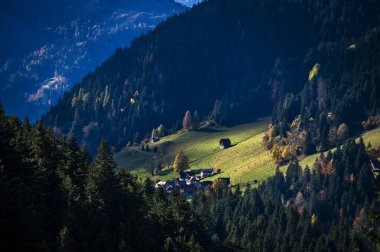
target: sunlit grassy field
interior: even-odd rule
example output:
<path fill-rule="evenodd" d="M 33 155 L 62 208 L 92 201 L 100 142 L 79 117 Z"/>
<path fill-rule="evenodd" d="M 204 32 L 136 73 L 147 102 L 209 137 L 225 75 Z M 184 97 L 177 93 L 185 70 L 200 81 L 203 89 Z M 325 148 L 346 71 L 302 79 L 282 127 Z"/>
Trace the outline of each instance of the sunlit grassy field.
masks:
<path fill-rule="evenodd" d="M 366 144 L 367 144 L 370 142 L 372 146 L 378 148 L 380 145 L 380 128 L 376 128 L 378 129 L 371 130 L 363 133 L 361 136 Z M 306 157 L 300 161 L 300 165 L 304 168 L 307 165 L 311 168 L 313 165 L 315 161 L 320 155 L 320 153 L 316 153 L 318 154 L 310 155 Z M 358 141 L 359 141 L 360 137 L 359 137 L 355 140 Z M 335 148 L 331 150 L 331 151 L 335 151 Z"/>
<path fill-rule="evenodd" d="M 256 122 L 230 127 L 218 127 L 196 130 L 198 131 L 181 131 L 169 136 L 162 138 L 159 142 L 148 144 L 151 150 L 149 153 L 141 150 L 141 147 L 132 147 L 115 154 L 115 158 L 119 168 L 124 168 L 128 170 L 142 178 L 148 177 L 152 177 L 152 170 L 154 159 L 153 148 L 156 147 L 163 153 L 161 160 L 163 167 L 161 174 L 153 176 L 154 179 L 165 180 L 176 178 L 178 175 L 172 171 L 172 166 L 176 153 L 182 150 L 188 156 L 192 170 L 199 170 L 203 168 L 208 168 L 221 169 L 221 173 L 212 177 L 207 178 L 206 180 L 213 180 L 219 177 L 230 177 L 233 184 L 242 183 L 251 183 L 255 180 L 261 182 L 268 177 L 274 174 L 276 166 L 270 157 L 270 153 L 262 147 L 262 138 L 269 122 L 269 118 L 263 118 Z M 380 146 L 380 128 L 362 134 L 365 143 L 371 142 L 374 147 Z M 321 153 L 319 153 L 301 158 L 300 163 L 303 168 L 308 164 L 310 168 Z M 230 138 L 233 145 L 232 147 L 224 150 L 219 148 L 219 140 L 222 138 Z M 287 166 L 283 166 L 280 170 L 285 171 Z"/>
<path fill-rule="evenodd" d="M 195 170 L 211 167 L 217 169 L 221 169 L 223 173 L 208 179 L 214 179 L 218 177 L 231 177 L 232 183 L 249 182 L 256 180 L 260 181 L 274 173 L 275 167 L 274 163 L 270 160 L 269 153 L 262 147 L 261 142 L 263 133 L 266 129 L 269 122 L 269 118 L 263 118 L 256 122 L 230 127 L 218 127 L 202 129 L 195 131 L 185 132 L 181 132 L 162 138 L 159 142 L 155 143 L 149 144 L 151 151 L 155 146 L 164 154 L 161 158 L 164 168 L 160 176 L 155 176 L 156 179 L 166 180 L 177 176 L 172 170 L 171 166 L 175 156 L 182 149 L 189 158 L 191 168 Z M 154 155 L 152 151 L 148 153 L 141 151 L 141 147 L 133 147 L 115 154 L 115 158 L 119 168 L 124 168 L 142 177 L 151 176 L 151 169 Z M 230 138 L 233 146 L 223 150 L 219 148 L 219 140 L 222 138 Z"/>

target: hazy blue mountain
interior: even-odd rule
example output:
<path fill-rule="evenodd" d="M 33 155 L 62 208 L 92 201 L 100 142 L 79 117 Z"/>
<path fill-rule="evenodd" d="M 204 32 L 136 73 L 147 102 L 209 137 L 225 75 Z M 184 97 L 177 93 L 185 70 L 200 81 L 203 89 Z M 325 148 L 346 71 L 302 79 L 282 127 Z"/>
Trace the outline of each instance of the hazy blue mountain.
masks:
<path fill-rule="evenodd" d="M 27 115 L 33 120 L 39 118 L 50 106 L 55 104 L 64 92 L 70 89 L 73 83 L 77 82 L 88 72 L 92 70 L 114 52 L 116 48 L 128 46 L 131 40 L 135 37 L 150 30 L 173 13 L 179 13 L 186 9 L 184 5 L 177 3 L 173 0 L 122 0 L 117 1 L 95 0 L 83 0 L 79 1 L 67 0 L 51 1 L 41 0 L 30 2 L 17 0 L 10 2 L 0 2 L 0 34 L 2 38 L 2 45 L 0 49 L 0 99 L 8 113 L 23 117 Z"/>
<path fill-rule="evenodd" d="M 189 7 L 193 6 L 193 5 L 202 1 L 203 0 L 176 0 L 176 1 L 185 5 Z"/>

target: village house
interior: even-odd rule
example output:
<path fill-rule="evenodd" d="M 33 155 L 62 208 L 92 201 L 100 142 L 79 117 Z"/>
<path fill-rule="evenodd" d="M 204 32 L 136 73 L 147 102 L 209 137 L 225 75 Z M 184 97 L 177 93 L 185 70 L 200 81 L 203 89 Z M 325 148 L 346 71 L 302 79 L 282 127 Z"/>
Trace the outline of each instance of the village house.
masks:
<path fill-rule="evenodd" d="M 151 138 L 151 142 L 153 143 L 156 142 L 157 142 L 161 139 L 157 136 L 155 136 Z"/>
<path fill-rule="evenodd" d="M 159 181 L 155 186 L 155 188 L 164 187 L 165 187 L 166 183 L 166 181 Z"/>
<path fill-rule="evenodd" d="M 193 184 L 199 181 L 200 180 L 195 177 L 190 177 L 190 178 L 186 180 L 186 184 L 189 185 Z"/>
<path fill-rule="evenodd" d="M 221 149 L 226 149 L 230 147 L 231 147 L 231 140 L 227 138 L 225 139 L 220 139 L 219 144 Z"/>
<path fill-rule="evenodd" d="M 179 193 L 188 199 L 192 198 L 193 193 L 200 191 L 204 191 L 207 187 L 212 185 L 213 181 L 200 181 L 200 178 L 197 176 L 195 176 L 195 172 L 191 171 L 181 172 L 178 179 L 176 179 L 165 181 L 160 181 L 154 186 L 157 188 L 163 188 L 167 194 Z M 230 178 L 220 178 L 217 180 L 223 180 L 228 187 L 230 184 Z M 210 171 L 206 171 L 205 174 L 210 174 Z M 209 170 L 208 168 L 204 170 Z"/>
<path fill-rule="evenodd" d="M 201 172 L 201 178 L 204 179 L 202 178 L 213 176 L 214 173 L 212 168 L 208 168 L 210 169 L 202 169 Z"/>
<path fill-rule="evenodd" d="M 188 171 L 184 172 L 180 172 L 179 175 L 179 180 L 186 180 L 192 178 L 190 177 L 195 177 L 195 172 L 191 171 Z"/>

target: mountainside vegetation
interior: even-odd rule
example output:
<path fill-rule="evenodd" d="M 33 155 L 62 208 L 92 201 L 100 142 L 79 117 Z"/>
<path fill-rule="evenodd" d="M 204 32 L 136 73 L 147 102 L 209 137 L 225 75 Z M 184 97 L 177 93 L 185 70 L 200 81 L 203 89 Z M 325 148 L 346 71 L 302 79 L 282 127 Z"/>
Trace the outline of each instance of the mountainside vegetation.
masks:
<path fill-rule="evenodd" d="M 75 138 L 55 137 L 52 131 L 46 130 L 40 121 L 35 128 L 28 121 L 20 122 L 17 118 L 4 116 L 4 111 L 0 109 L 0 197 L 2 203 L 0 207 L 0 233 L 3 239 L 0 245 L 2 251 L 179 251 L 329 251 L 377 251 L 379 247 L 379 202 L 375 185 L 379 184 L 378 178 L 374 177 L 370 167 L 369 145 L 367 148 L 362 140 L 357 143 L 352 140 L 347 141 L 344 146 L 303 170 L 296 160 L 292 160 L 284 175 L 278 170 L 256 189 L 249 188 L 242 192 L 239 185 L 228 189 L 224 183 L 215 184 L 196 194 L 190 203 L 181 195 L 165 193 L 162 188 L 155 189 L 151 179 L 140 180 L 124 170 L 117 170 L 110 146 L 105 141 L 101 142 L 94 160 L 90 162 L 86 147 L 79 148 Z M 375 150 L 370 154 L 380 158 L 380 150 Z"/>
<path fill-rule="evenodd" d="M 14 116 L 8 116 L 0 105 L 0 251 L 303 251 L 380 251 L 380 2 L 373 0 L 205 0 L 183 13 L 169 18 L 150 32 L 134 40 L 129 48 L 120 49 L 93 72 L 87 75 L 34 125 L 27 118 L 22 121 Z M 123 1 L 92 1 L 96 6 L 117 5 Z M 71 7 L 72 0 L 63 0 L 66 9 Z M 45 18 L 55 18 L 50 12 Z"/>
<path fill-rule="evenodd" d="M 356 136 L 359 132 L 378 127 L 379 123 L 378 119 L 380 111 L 380 73 L 379 69 L 380 51 L 379 43 L 380 39 L 380 28 L 375 28 L 368 31 L 365 35 L 348 46 L 341 43 L 331 44 L 321 44 L 315 61 L 319 62 L 310 71 L 309 79 L 301 92 L 297 93 L 288 93 L 279 100 L 273 112 L 273 123 L 269 128 L 265 141 L 267 148 L 275 152 L 284 148 L 289 148 L 291 153 L 288 158 L 282 159 L 275 158 L 277 163 L 281 163 L 291 158 L 290 156 L 304 154 L 309 155 L 316 152 L 324 151 L 342 144 L 348 137 Z"/>
<path fill-rule="evenodd" d="M 23 118 L 27 116 L 32 122 L 36 121 L 53 106 L 57 103 L 58 99 L 86 74 L 104 61 L 119 47 L 129 46 L 132 39 L 154 28 L 157 24 L 173 14 L 183 12 L 187 8 L 173 0 L 60 0 L 53 1 L 43 0 L 26 1 L 21 0 L 0 2 L 0 35 L 2 39 L 0 50 L 0 99 L 7 112 Z"/>
<path fill-rule="evenodd" d="M 275 175 L 271 177 L 257 189 L 247 189 L 242 196 L 239 190 L 222 192 L 208 191 L 203 195 L 199 195 L 191 202 L 195 207 L 195 211 L 205 218 L 212 239 L 226 245 L 230 250 L 255 251 L 377 251 L 379 247 L 377 220 L 375 216 L 378 208 L 378 201 L 374 200 L 375 194 L 373 190 L 374 181 L 371 171 L 367 165 L 369 161 L 363 141 L 357 144 L 349 140 L 344 146 L 320 161 L 315 163 L 311 170 L 308 166 L 302 171 L 297 161 L 292 161 L 284 174 L 277 170 Z M 325 163 L 330 164 L 330 169 L 326 169 Z"/>
<path fill-rule="evenodd" d="M 323 73 L 335 68 L 333 72 L 326 74 L 326 85 L 340 92 L 339 96 L 350 96 L 347 88 L 338 89 L 341 78 L 335 77 L 345 66 L 371 66 L 377 62 L 377 47 L 366 46 L 376 34 L 376 28 L 379 24 L 379 4 L 375 1 L 287 1 L 209 0 L 201 3 L 185 13 L 173 17 L 162 23 L 153 31 L 135 40 L 129 48 L 120 49 L 100 67 L 87 76 L 44 117 L 44 121 L 58 133 L 73 133 L 81 143 L 89 143 L 91 153 L 102 137 L 106 137 L 112 146 L 119 149 L 130 141 L 138 143 L 149 134 L 152 128 L 163 123 L 167 129 L 177 130 L 182 116 L 187 110 L 198 111 L 201 118 L 228 124 L 242 123 L 272 112 L 273 103 L 282 104 L 289 92 L 297 94 L 317 81 Z M 355 83 L 370 93 L 366 80 L 376 79 L 377 74 L 374 70 L 372 75 L 362 75 Z M 374 50 L 372 58 L 354 56 L 362 50 Z M 293 114 L 286 108 L 287 117 L 292 118 Z M 349 82 L 353 81 L 352 75 L 345 75 Z M 274 116 L 274 122 L 279 121 L 282 116 Z M 376 102 L 371 102 L 371 113 Z M 313 66 L 315 74 L 309 74 Z M 355 106 L 355 104 L 347 104 L 343 106 Z M 336 118 L 343 118 L 336 113 Z"/>
<path fill-rule="evenodd" d="M 158 142 L 143 144 L 142 146 L 149 146 L 150 151 L 142 150 L 141 146 L 134 146 L 126 147 L 122 151 L 115 153 L 114 157 L 120 169 L 125 169 L 141 178 L 150 177 L 156 180 L 165 180 L 177 178 L 178 174 L 173 171 L 173 166 L 176 154 L 182 151 L 189 159 L 189 165 L 192 170 L 200 172 L 201 169 L 212 168 L 215 172 L 220 170 L 220 173 L 204 180 L 214 180 L 219 177 L 229 177 L 232 184 L 243 183 L 253 183 L 254 180 L 261 181 L 274 174 L 276 166 L 272 160 L 269 153 L 262 145 L 262 138 L 270 118 L 263 118 L 253 123 L 243 124 L 231 127 L 220 126 L 188 131 L 181 131 L 161 138 Z M 232 147 L 225 149 L 221 149 L 219 145 L 219 140 L 226 136 L 232 141 Z"/>
<path fill-rule="evenodd" d="M 248 183 L 253 186 L 264 181 L 269 177 L 275 174 L 277 165 L 273 159 L 272 152 L 267 150 L 263 145 L 262 140 L 265 135 L 265 131 L 270 118 L 263 118 L 256 122 L 229 127 L 220 126 L 189 131 L 182 131 L 163 137 L 157 142 L 151 142 L 137 146 L 129 146 L 114 155 L 118 168 L 124 169 L 141 178 L 149 177 L 157 181 L 159 180 L 164 181 L 178 178 L 178 173 L 174 172 L 173 166 L 176 154 L 182 151 L 189 159 L 189 165 L 192 170 L 199 173 L 202 169 L 213 168 L 216 174 L 210 177 L 203 179 L 212 181 L 220 177 L 229 177 L 232 184 L 239 184 L 244 185 Z M 376 128 L 368 131 L 356 138 L 357 143 L 362 137 L 366 145 L 371 144 L 374 149 L 380 148 L 380 128 Z M 312 167 L 315 161 L 322 155 L 327 155 L 328 151 L 334 152 L 337 148 L 333 148 L 324 152 L 314 153 L 310 155 L 302 155 L 298 157 L 301 167 L 307 166 Z M 232 142 L 232 147 L 225 149 L 220 149 L 219 144 L 219 140 L 224 137 L 228 137 Z M 282 172 L 286 171 L 287 163 L 280 166 Z M 287 150 L 283 150 L 279 156 L 288 155 Z"/>

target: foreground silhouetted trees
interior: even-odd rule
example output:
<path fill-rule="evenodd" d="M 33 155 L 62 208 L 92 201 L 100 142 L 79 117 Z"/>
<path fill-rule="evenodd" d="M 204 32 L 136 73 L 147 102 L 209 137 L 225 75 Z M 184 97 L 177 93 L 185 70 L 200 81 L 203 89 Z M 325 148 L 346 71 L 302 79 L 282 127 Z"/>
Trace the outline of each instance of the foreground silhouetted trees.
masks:
<path fill-rule="evenodd" d="M 239 186 L 228 189 L 224 186 L 212 186 L 203 193 L 196 194 L 190 203 L 178 195 L 168 195 L 161 189 L 155 189 L 150 178 L 142 181 L 124 170 L 117 170 L 110 147 L 104 140 L 99 146 L 97 155 L 91 163 L 85 147 L 79 148 L 74 138 L 56 137 L 39 122 L 35 128 L 28 121 L 22 122 L 15 118 L 7 116 L 0 110 L 0 217 L 0 250 L 5 251 L 244 251 L 375 251 L 379 235 L 378 219 L 379 205 L 374 188 L 378 183 L 370 170 L 368 154 L 363 142 L 349 141 L 333 153 L 321 155 L 312 168 L 302 169 L 296 160 L 291 161 L 285 175 L 278 171 L 255 189 L 249 187 L 242 193 Z"/>

